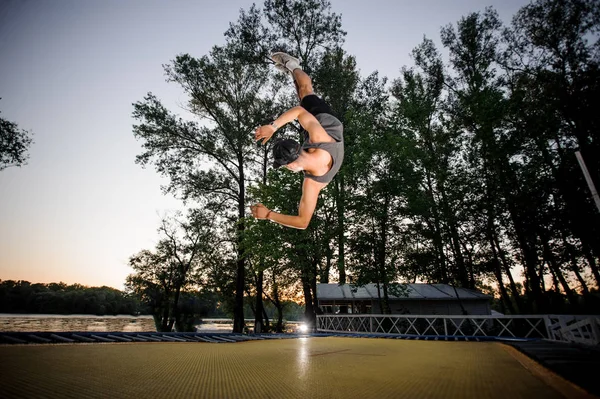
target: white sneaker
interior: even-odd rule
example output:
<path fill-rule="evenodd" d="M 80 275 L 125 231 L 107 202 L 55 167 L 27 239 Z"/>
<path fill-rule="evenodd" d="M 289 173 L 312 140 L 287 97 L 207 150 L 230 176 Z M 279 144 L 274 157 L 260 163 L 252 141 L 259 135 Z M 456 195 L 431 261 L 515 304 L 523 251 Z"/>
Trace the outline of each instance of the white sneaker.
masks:
<path fill-rule="evenodd" d="M 275 68 L 279 70 L 284 73 L 288 74 L 293 75 L 291 71 L 287 69 L 284 65 L 279 63 L 274 63 L 276 64 L 273 64 Z"/>
<path fill-rule="evenodd" d="M 275 66 L 281 69 L 276 65 L 279 64 L 285 68 L 289 71 L 293 73 L 294 69 L 301 69 L 300 64 L 300 60 L 285 53 L 281 52 L 276 52 L 271 55 L 271 59 L 275 62 Z"/>

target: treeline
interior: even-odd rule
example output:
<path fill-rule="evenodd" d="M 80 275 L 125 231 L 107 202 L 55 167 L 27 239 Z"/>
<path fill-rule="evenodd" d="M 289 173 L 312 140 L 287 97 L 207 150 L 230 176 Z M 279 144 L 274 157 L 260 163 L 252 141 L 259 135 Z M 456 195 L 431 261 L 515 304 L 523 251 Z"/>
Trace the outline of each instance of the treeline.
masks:
<path fill-rule="evenodd" d="M 234 316 L 234 332 L 243 331 L 245 304 L 251 303 L 258 329 L 268 326 L 263 300 L 279 309 L 282 299 L 302 294 L 308 321 L 317 314 L 316 282 L 378 283 L 383 312 L 389 312 L 387 302 L 392 281 L 450 283 L 467 288 L 492 287 L 506 313 L 598 312 L 600 217 L 574 153 L 580 151 L 597 188 L 600 184 L 600 114 L 593 105 L 600 96 L 599 3 L 591 0 L 536 0 L 521 9 L 506 26 L 492 8 L 469 14 L 441 29 L 439 38 L 449 57 L 444 59 L 434 41 L 426 37 L 411 53 L 415 65 L 398 67 L 400 75 L 391 81 L 375 72 L 362 77 L 353 56 L 343 49 L 342 20 L 326 0 L 266 0 L 262 6 L 243 10 L 225 33 L 225 43 L 198 58 L 188 54 L 177 55 L 164 69 L 169 81 L 184 90 L 192 118 L 179 118 L 150 93 L 134 105 L 134 134 L 144 147 L 136 162 L 152 166 L 170 181 L 165 189 L 192 206 L 188 214 L 165 219 L 160 229 L 161 240 L 155 249 L 141 251 L 130 259 L 134 272 L 128 280 L 129 288 L 152 305 L 165 330 L 174 328 L 181 292 L 192 286 L 218 293 Z M 281 213 L 296 214 L 301 192 L 300 175 L 270 169 L 272 141 L 260 147 L 253 140 L 253 131 L 298 102 L 288 77 L 280 74 L 266 61 L 271 51 L 284 50 L 302 59 L 302 67 L 312 76 L 316 92 L 326 98 L 344 124 L 346 154 L 342 170 L 322 194 L 315 214 L 307 230 L 295 230 L 248 218 L 248 206 L 258 201 Z M 298 125 L 291 124 L 277 132 L 278 137 L 301 137 Z"/>
<path fill-rule="evenodd" d="M 136 295 L 105 286 L 101 287 L 89 287 L 78 284 L 68 285 L 62 282 L 58 283 L 31 283 L 27 281 L 0 280 L 0 313 L 45 314 L 86 314 L 102 316 L 107 315 L 148 315 L 153 313 L 149 303 L 143 303 Z M 195 291 L 182 292 L 177 306 L 181 315 L 179 330 L 184 331 L 195 331 L 194 327 L 205 318 L 231 318 L 232 314 L 222 307 L 223 300 L 214 294 Z M 294 321 L 302 319 L 303 307 L 292 301 L 286 301 L 282 303 L 283 315 L 281 330 L 286 320 Z M 275 306 L 267 304 L 265 310 L 267 317 L 275 319 L 277 310 Z M 254 312 L 250 301 L 243 310 L 246 318 L 253 317 Z M 161 319 L 156 320 L 159 327 Z"/>
<path fill-rule="evenodd" d="M 45 284 L 41 283 L 31 283 L 27 281 L 19 281 L 5 280 L 0 282 L 0 313 L 64 314 L 79 314 L 110 315 L 127 314 L 131 315 L 148 314 L 148 310 L 135 296 L 129 295 L 111 287 L 88 287 L 78 284 L 68 285 L 62 282 Z"/>

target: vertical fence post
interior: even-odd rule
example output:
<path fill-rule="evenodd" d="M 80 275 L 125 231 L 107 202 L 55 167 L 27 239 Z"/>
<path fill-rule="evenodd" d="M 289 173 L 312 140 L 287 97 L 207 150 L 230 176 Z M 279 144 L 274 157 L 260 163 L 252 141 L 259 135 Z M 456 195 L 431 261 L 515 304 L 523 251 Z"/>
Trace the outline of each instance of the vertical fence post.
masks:
<path fill-rule="evenodd" d="M 600 343 L 600 318 L 592 317 L 591 316 L 588 320 L 590 324 L 592 332 L 593 345 L 599 345 Z"/>
<path fill-rule="evenodd" d="M 369 316 L 370 326 L 370 331 L 372 334 L 373 330 L 373 316 L 371 316 L 373 315 Z"/>
<path fill-rule="evenodd" d="M 444 330 L 445 336 L 448 336 L 447 325 L 447 319 L 445 318 L 443 318 L 444 326 Z"/>
<path fill-rule="evenodd" d="M 543 317 L 546 328 L 547 339 L 551 339 L 555 340 L 556 338 L 551 335 L 550 327 L 551 323 L 549 315 L 544 315 Z"/>

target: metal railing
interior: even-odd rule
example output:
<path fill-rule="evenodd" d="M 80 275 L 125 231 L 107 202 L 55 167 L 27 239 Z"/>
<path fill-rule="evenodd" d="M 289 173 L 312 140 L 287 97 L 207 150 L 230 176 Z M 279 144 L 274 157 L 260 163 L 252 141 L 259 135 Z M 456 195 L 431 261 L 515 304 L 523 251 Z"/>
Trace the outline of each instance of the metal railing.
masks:
<path fill-rule="evenodd" d="M 378 334 L 396 334 L 403 335 L 452 337 L 469 336 L 480 336 L 514 338 L 535 338 L 587 343 L 597 345 L 599 337 L 597 316 L 547 315 L 409 315 L 353 314 L 339 315 L 317 315 L 317 330 L 323 332 L 348 332 Z M 588 318 L 596 320 L 596 324 L 585 323 L 582 322 Z"/>
<path fill-rule="evenodd" d="M 549 326 L 549 330 L 551 334 L 550 339 L 562 341 L 572 342 L 589 345 L 600 345 L 600 316 L 590 316 L 574 318 L 568 318 L 564 317 L 551 320 L 551 324 Z"/>

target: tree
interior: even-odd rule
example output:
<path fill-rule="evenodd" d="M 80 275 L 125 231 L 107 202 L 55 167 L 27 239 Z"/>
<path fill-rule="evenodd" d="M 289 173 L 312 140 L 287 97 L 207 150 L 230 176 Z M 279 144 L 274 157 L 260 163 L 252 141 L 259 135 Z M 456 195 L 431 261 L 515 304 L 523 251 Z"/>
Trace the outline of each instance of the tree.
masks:
<path fill-rule="evenodd" d="M 265 57 L 274 50 L 286 50 L 300 58 L 303 68 L 309 72 L 313 70 L 328 49 L 339 47 L 345 34 L 341 29 L 341 20 L 339 15 L 332 13 L 330 3 L 323 0 L 300 0 L 290 1 L 266 0 L 264 7 L 264 16 L 267 23 L 263 29 L 247 29 L 249 19 L 231 32 L 246 33 L 241 36 L 240 47 L 255 48 L 256 53 Z M 300 269 L 299 275 L 302 283 L 306 306 L 305 311 L 306 322 L 314 325 L 316 309 L 316 284 L 321 262 L 325 253 L 323 246 L 330 241 L 329 235 L 325 237 L 321 234 L 319 214 L 323 212 L 317 211 L 308 230 L 303 232 L 291 231 L 284 234 L 287 244 L 294 250 L 288 254 L 298 261 L 293 263 Z M 296 212 L 301 187 L 297 182 L 297 176 L 292 187 L 282 187 L 282 191 L 288 193 L 284 203 L 277 201 L 272 204 L 282 209 L 288 209 L 288 212 Z M 293 96 L 280 96 L 278 106 L 291 106 Z M 278 182 L 288 181 L 288 179 L 270 179 L 261 183 L 277 186 Z M 262 201 L 267 203 L 268 194 L 258 194 Z M 288 129 L 300 135 L 300 130 L 292 126 Z M 260 165 L 266 165 L 267 158 L 262 156 Z M 258 278 L 264 268 L 259 265 Z M 289 198 L 296 198 L 295 203 L 289 203 Z M 320 199 L 318 210 L 322 207 L 323 199 Z M 262 170 L 264 179 L 266 170 L 263 166 Z M 262 289 L 257 286 L 257 293 Z M 241 15 L 249 16 L 251 12 Z M 315 87 L 318 81 L 314 79 Z M 297 102 L 297 97 L 293 102 Z"/>
<path fill-rule="evenodd" d="M 466 286 L 471 285 L 467 275 L 458 232 L 456 207 L 453 201 L 455 193 L 460 191 L 457 179 L 450 183 L 455 173 L 450 166 L 451 162 L 456 166 L 457 137 L 449 126 L 444 126 L 442 112 L 443 102 L 442 91 L 445 79 L 441 57 L 431 40 L 426 39 L 412 52 L 416 65 L 421 71 L 404 68 L 401 79 L 396 80 L 392 88 L 392 93 L 397 102 L 395 108 L 401 131 L 411 147 L 413 175 L 419 177 L 412 179 L 403 191 L 406 197 L 408 214 L 422 234 L 431 238 L 431 248 L 414 249 L 414 255 L 420 258 L 419 251 L 430 251 L 435 261 L 433 280 L 446 283 L 455 278 Z M 459 273 L 453 273 L 450 269 L 453 260 Z M 446 253 L 448 242 L 453 250 L 451 255 Z M 426 259 L 421 257 L 421 262 Z"/>
<path fill-rule="evenodd" d="M 274 47 L 289 51 L 300 59 L 304 69 L 310 71 L 322 54 L 341 45 L 346 32 L 341 29 L 341 16 L 331 12 L 331 3 L 326 0 L 266 0 L 264 4 L 264 13 L 271 28 L 276 41 Z"/>
<path fill-rule="evenodd" d="M 399 190 L 405 175 L 401 170 L 403 162 L 397 162 L 404 154 L 402 139 L 394 133 L 390 123 L 386 89 L 386 78 L 380 78 L 376 71 L 358 85 L 356 104 L 347 119 L 349 131 L 353 134 L 356 150 L 352 162 L 353 169 L 348 176 L 354 187 L 350 209 L 353 221 L 349 227 L 351 234 L 349 241 L 351 252 L 349 256 L 352 274 L 352 285 L 362 285 L 372 282 L 377 283 L 382 312 L 389 313 L 388 293 L 389 283 L 396 279 L 396 239 L 398 235 L 389 233 L 395 230 L 399 223 L 397 218 L 402 218 L 403 213 L 400 209 Z"/>
<path fill-rule="evenodd" d="M 25 165 L 29 156 L 27 152 L 33 141 L 30 132 L 22 129 L 19 129 L 17 124 L 0 117 L 0 171 L 9 167 L 20 166 Z"/>
<path fill-rule="evenodd" d="M 0 312 L 9 313 L 92 314 L 97 315 L 138 314 L 147 312 L 137 299 L 133 296 L 110 287 L 88 287 L 77 284 L 68 285 L 64 283 L 52 283 L 46 284 L 38 283 L 32 284 L 26 281 L 7 281 L 0 281 Z"/>
<path fill-rule="evenodd" d="M 327 219 L 331 228 L 324 231 L 326 233 L 321 239 L 326 243 L 327 270 L 323 276 L 326 282 L 329 277 L 329 271 L 334 250 L 332 241 L 337 239 L 337 260 L 338 282 L 343 285 L 346 281 L 346 270 L 345 261 L 346 255 L 345 246 L 346 216 L 347 198 L 353 196 L 350 192 L 352 188 L 351 184 L 347 184 L 346 173 L 353 168 L 353 156 L 357 151 L 354 138 L 357 133 L 350 129 L 346 119 L 354 106 L 357 87 L 359 80 L 359 75 L 354 57 L 347 54 L 342 48 L 338 47 L 325 54 L 320 60 L 315 68 L 314 74 L 315 90 L 329 103 L 341 122 L 345 124 L 344 144 L 345 150 L 343 165 L 332 183 L 332 190 L 325 192 L 330 194 L 330 198 L 325 198 L 325 208 L 321 208 L 319 214 Z"/>
<path fill-rule="evenodd" d="M 137 161 L 143 165 L 154 162 L 158 171 L 171 179 L 167 190 L 180 193 L 183 200 L 205 201 L 211 204 L 222 204 L 222 209 L 235 227 L 234 240 L 237 255 L 236 302 L 234 313 L 234 332 L 242 332 L 244 324 L 243 303 L 245 272 L 243 237 L 245 228 L 246 196 L 249 156 L 254 150 L 251 132 L 269 117 L 269 110 L 261 96 L 263 86 L 268 78 L 265 64 L 250 64 L 244 59 L 240 59 L 238 49 L 233 43 L 222 47 L 214 47 L 209 55 L 198 59 L 186 54 L 177 56 L 171 65 L 164 66 L 169 81 L 178 83 L 190 97 L 188 105 L 191 112 L 203 120 L 204 126 L 177 118 L 165 108 L 155 96 L 149 93 L 143 101 L 134 104 L 134 116 L 141 124 L 134 126 L 134 135 L 143 140 L 144 153 L 137 157 Z"/>
<path fill-rule="evenodd" d="M 152 164 L 171 181 L 166 189 L 187 202 L 218 210 L 218 225 L 214 233 L 220 244 L 193 281 L 222 295 L 225 308 L 234 312 L 234 332 L 243 331 L 244 294 L 250 299 L 257 332 L 269 326 L 264 297 L 276 306 L 281 330 L 284 294 L 298 278 L 304 297 L 306 322 L 313 323 L 317 310 L 316 285 L 337 272 L 339 282 L 359 285 L 374 282 L 380 287 L 381 308 L 387 312 L 387 296 L 400 280 L 451 283 L 471 289 L 497 281 L 502 307 L 510 312 L 549 311 L 553 305 L 574 308 L 579 302 L 578 289 L 590 300 L 593 282 L 600 283 L 600 248 L 598 216 L 572 153 L 580 148 L 595 180 L 600 173 L 598 131 L 600 118 L 593 105 L 599 92 L 599 4 L 590 0 L 537 0 L 522 8 L 505 30 L 493 8 L 470 14 L 441 30 L 442 44 L 450 51 L 447 65 L 431 40 L 426 39 L 413 51 L 414 67 L 405 67 L 391 86 L 376 73 L 361 79 L 353 56 L 344 52 L 341 16 L 332 12 L 329 0 L 266 0 L 262 10 L 252 5 L 225 33 L 226 43 L 200 58 L 182 54 L 164 68 L 170 81 L 179 84 L 189 96 L 188 111 L 201 122 L 191 122 L 169 112 L 152 93 L 134 105 L 135 135 L 143 141 L 144 150 L 136 160 L 143 165 Z M 298 176 L 269 171 L 271 146 L 255 146 L 251 139 L 254 129 L 298 102 L 287 76 L 272 73 L 268 54 L 281 49 L 301 58 L 302 67 L 311 74 L 316 92 L 326 98 L 344 124 L 346 152 L 342 170 L 322 194 L 309 229 L 297 232 L 265 222 L 244 219 L 246 202 L 257 200 L 281 212 L 295 213 L 301 193 Z M 289 137 L 301 136 L 301 129 L 293 122 L 277 134 Z M 524 281 L 522 285 L 513 273 L 522 266 Z"/>
<path fill-rule="evenodd" d="M 154 252 L 147 250 L 143 250 L 131 257 L 129 263 L 136 273 L 127 277 L 127 287 L 136 294 L 146 303 L 150 305 L 157 327 L 158 331 L 171 331 L 174 327 L 180 331 L 186 323 L 180 316 L 180 296 L 185 289 L 198 281 L 197 277 L 206 262 L 213 257 L 213 249 L 215 245 L 215 223 L 217 219 L 212 212 L 202 212 L 196 209 L 189 212 L 187 221 L 181 221 L 176 218 L 164 218 L 159 231 L 163 237 L 158 243 Z"/>
<path fill-rule="evenodd" d="M 587 290 L 585 281 L 581 276 L 581 266 L 576 258 L 583 257 L 597 284 L 600 285 L 600 274 L 597 269 L 600 258 L 600 232 L 597 227 L 600 222 L 600 216 L 594 207 L 574 154 L 575 149 L 581 151 L 597 185 L 600 174 L 600 142 L 597 137 L 600 120 L 591 100 L 599 95 L 600 91 L 598 84 L 600 73 L 598 54 L 600 43 L 596 34 L 600 28 L 600 7 L 597 2 L 584 0 L 570 1 L 539 0 L 524 7 L 514 17 L 512 27 L 505 32 L 506 50 L 502 59 L 513 100 L 514 120 L 513 128 L 521 134 L 526 152 L 537 164 L 537 172 L 548 176 L 547 183 L 553 200 L 547 211 L 557 227 L 553 230 L 561 234 L 546 235 L 545 240 L 558 243 L 567 256 L 567 269 L 575 274 L 583 290 Z"/>

